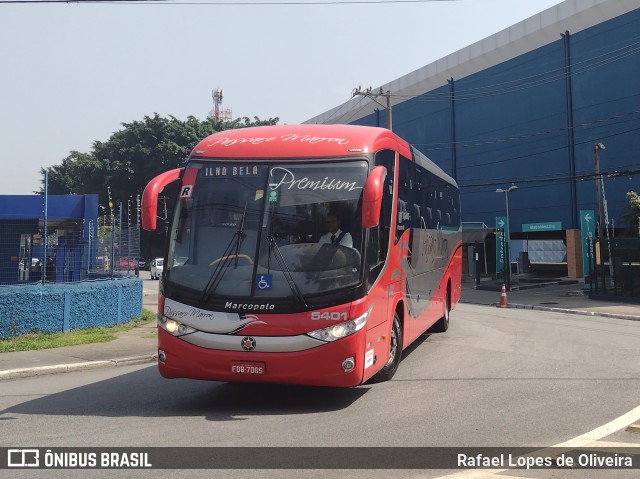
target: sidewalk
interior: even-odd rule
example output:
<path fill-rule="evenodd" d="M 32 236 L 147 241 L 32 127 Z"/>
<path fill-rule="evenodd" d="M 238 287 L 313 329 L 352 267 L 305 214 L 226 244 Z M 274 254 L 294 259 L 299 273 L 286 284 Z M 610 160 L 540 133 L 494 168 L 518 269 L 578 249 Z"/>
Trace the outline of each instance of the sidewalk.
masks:
<path fill-rule="evenodd" d="M 565 278 L 540 284 L 520 284 L 520 289 L 514 290 L 507 293 L 508 308 L 528 309 L 561 312 L 590 316 L 610 317 L 640 321 L 640 300 L 634 303 L 623 297 L 618 298 L 611 296 L 596 298 L 590 298 L 584 285 L 574 280 Z M 474 281 L 470 278 L 463 278 L 461 303 L 466 303 L 499 306 L 501 297 L 500 288 L 501 284 L 490 280 L 482 280 L 480 288 L 476 289 Z"/>
<path fill-rule="evenodd" d="M 156 326 L 154 322 L 119 334 L 117 339 L 110 342 L 65 347 L 47 350 L 0 353 L 0 380 L 51 374 L 103 367 L 114 367 L 133 364 L 152 363 L 156 361 Z M 577 283 L 569 284 L 560 283 L 508 292 L 508 307 L 569 313 L 588 316 L 600 316 L 640 321 L 640 304 L 618 301 L 611 298 L 604 300 L 591 299 L 583 293 L 583 285 Z M 476 289 L 475 284 L 470 278 L 463 278 L 461 303 L 495 306 L 500 304 L 500 291 L 495 288 L 495 284 L 485 284 L 487 289 Z M 143 307 L 155 312 L 157 302 L 157 295 L 150 294 L 144 296 Z"/>

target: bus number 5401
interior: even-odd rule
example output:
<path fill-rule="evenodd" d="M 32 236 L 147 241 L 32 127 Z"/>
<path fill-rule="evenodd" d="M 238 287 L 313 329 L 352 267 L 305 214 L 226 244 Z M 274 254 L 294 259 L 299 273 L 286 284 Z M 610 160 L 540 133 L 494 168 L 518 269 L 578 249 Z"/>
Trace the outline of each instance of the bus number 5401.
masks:
<path fill-rule="evenodd" d="M 335 311 L 333 312 L 321 312 L 315 311 L 311 313 L 311 320 L 325 320 L 338 321 L 342 320 L 346 321 L 348 318 L 346 311 L 340 312 Z"/>

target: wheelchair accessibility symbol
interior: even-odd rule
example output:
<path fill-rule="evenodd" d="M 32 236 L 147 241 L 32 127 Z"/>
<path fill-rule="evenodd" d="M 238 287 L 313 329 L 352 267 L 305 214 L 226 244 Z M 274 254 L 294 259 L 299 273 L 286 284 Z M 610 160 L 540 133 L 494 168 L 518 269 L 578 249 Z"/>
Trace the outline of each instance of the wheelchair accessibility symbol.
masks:
<path fill-rule="evenodd" d="M 256 288 L 261 291 L 270 291 L 272 288 L 272 275 L 270 274 L 258 274 L 256 278 Z"/>

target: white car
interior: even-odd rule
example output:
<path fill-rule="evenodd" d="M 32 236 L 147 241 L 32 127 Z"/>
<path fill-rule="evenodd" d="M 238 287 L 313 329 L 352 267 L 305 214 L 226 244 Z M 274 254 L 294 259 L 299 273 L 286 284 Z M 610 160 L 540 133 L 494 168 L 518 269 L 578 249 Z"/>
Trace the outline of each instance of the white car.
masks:
<path fill-rule="evenodd" d="M 151 263 L 150 269 L 151 275 L 151 279 L 159 279 L 162 274 L 163 270 L 163 258 L 155 258 Z"/>

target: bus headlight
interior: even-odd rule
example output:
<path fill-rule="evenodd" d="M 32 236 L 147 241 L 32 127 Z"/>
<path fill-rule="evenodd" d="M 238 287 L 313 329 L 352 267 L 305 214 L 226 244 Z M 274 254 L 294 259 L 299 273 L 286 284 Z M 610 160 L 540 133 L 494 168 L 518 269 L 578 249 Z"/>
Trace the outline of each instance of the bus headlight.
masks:
<path fill-rule="evenodd" d="M 306 333 L 309 336 L 323 341 L 330 342 L 346 337 L 358 331 L 364 327 L 368 318 L 371 308 L 368 309 L 363 315 L 348 321 L 317 330 Z"/>
<path fill-rule="evenodd" d="M 183 324 L 178 321 L 169 318 L 163 315 L 161 315 L 158 321 L 158 325 L 163 329 L 173 335 L 177 337 L 192 333 L 196 331 L 196 329 Z"/>

